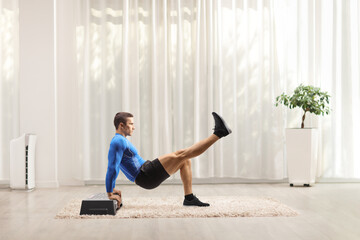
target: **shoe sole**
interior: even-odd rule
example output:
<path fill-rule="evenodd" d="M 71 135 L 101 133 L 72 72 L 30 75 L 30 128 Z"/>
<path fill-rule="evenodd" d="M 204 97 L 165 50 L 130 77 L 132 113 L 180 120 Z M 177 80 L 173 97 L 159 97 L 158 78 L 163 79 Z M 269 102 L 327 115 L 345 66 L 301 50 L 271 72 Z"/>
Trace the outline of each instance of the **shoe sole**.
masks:
<path fill-rule="evenodd" d="M 208 207 L 211 205 L 206 206 L 192 205 L 182 205 L 185 207 Z"/>
<path fill-rule="evenodd" d="M 228 132 L 228 134 L 232 133 L 232 131 L 228 126 L 223 118 L 216 113 L 214 112 L 211 114 L 215 115 L 220 118 L 223 124 Z"/>

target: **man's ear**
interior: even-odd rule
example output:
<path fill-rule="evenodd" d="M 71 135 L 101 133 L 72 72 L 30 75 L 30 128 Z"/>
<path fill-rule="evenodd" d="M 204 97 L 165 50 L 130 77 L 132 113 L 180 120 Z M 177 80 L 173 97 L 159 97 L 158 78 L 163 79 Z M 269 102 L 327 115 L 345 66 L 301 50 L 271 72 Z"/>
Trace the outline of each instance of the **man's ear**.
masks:
<path fill-rule="evenodd" d="M 120 122 L 118 126 L 117 130 L 122 129 L 120 128 L 124 126 L 123 123 Z"/>

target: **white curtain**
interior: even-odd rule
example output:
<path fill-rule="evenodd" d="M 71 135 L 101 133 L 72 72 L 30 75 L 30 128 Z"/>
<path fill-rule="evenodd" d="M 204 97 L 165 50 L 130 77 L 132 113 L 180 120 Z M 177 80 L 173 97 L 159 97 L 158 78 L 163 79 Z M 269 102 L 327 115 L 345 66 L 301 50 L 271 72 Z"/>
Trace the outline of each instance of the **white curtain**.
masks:
<path fill-rule="evenodd" d="M 76 30 L 78 73 L 79 109 L 79 155 L 83 166 L 84 180 L 103 180 L 106 172 L 108 147 L 115 130 L 112 123 L 115 112 L 128 111 L 135 115 L 135 134 L 131 139 L 143 158 L 151 160 L 159 156 L 188 146 L 212 133 L 213 121 L 211 112 L 216 111 L 225 118 L 233 130 L 233 134 L 221 140 L 204 154 L 193 161 L 193 174 L 194 178 L 228 177 L 252 179 L 286 179 L 285 127 L 299 127 L 302 114 L 300 110 L 289 111 L 284 108 L 274 106 L 275 97 L 283 92 L 291 93 L 300 83 L 315 85 L 330 93 L 332 114 L 324 117 L 309 116 L 305 125 L 321 129 L 318 176 L 326 178 L 360 178 L 359 124 L 360 120 L 359 47 L 359 23 L 360 3 L 356 0 L 226 0 L 221 1 L 169 0 L 158 1 L 138 0 L 83 0 L 78 2 Z"/>
<path fill-rule="evenodd" d="M 19 127 L 18 110 L 19 110 L 18 103 L 18 48 L 19 50 L 18 40 L 19 36 L 18 1 L 14 0 L 0 0 L 0 181 L 8 182 L 10 165 L 9 158 L 9 147 L 10 140 L 18 136 Z"/>

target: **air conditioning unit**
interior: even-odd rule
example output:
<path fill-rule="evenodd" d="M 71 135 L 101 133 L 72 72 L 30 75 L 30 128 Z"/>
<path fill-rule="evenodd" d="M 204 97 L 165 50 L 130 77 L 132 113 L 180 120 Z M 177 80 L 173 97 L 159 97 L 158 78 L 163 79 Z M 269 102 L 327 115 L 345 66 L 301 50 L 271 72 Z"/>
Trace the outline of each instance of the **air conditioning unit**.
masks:
<path fill-rule="evenodd" d="M 10 188 L 18 190 L 31 190 L 35 188 L 35 152 L 36 140 L 37 136 L 33 134 L 25 134 L 17 138 L 10 141 Z"/>

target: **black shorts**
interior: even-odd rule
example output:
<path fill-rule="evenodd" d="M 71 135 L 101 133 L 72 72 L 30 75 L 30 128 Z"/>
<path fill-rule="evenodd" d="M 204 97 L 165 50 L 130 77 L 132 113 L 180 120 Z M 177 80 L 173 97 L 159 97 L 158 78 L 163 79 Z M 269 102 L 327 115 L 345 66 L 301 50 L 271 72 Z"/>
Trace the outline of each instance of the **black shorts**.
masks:
<path fill-rule="evenodd" d="M 138 175 L 135 180 L 135 183 L 141 187 L 147 189 L 153 189 L 157 187 L 165 180 L 170 176 L 166 171 L 158 159 L 156 159 L 152 161 L 147 160 L 141 167 Z"/>

